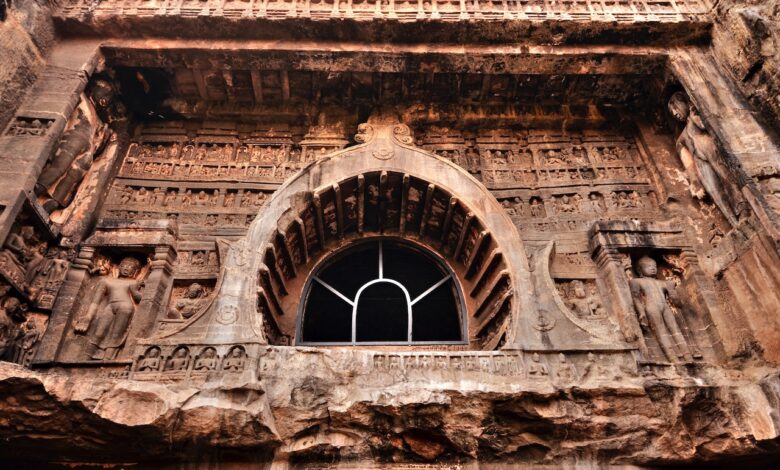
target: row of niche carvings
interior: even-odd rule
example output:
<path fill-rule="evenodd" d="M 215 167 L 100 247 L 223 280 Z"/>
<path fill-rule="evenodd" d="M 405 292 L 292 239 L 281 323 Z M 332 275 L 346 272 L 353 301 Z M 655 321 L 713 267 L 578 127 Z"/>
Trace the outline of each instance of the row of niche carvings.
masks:
<path fill-rule="evenodd" d="M 516 187 L 543 187 L 575 182 L 586 184 L 606 182 L 619 183 L 644 183 L 644 165 L 633 137 L 606 131 L 566 132 L 543 130 L 482 129 L 478 132 L 430 126 L 417 139 L 417 145 L 463 167 L 491 188 Z M 249 133 L 217 128 L 203 129 L 193 138 L 187 136 L 184 129 L 172 125 L 162 130 L 151 126 L 142 130 L 138 141 L 131 144 L 120 171 L 120 176 L 130 179 L 199 180 L 225 179 L 261 183 L 280 183 L 310 162 L 342 147 L 347 141 L 342 137 L 330 135 L 328 141 L 315 141 L 317 136 L 308 135 L 295 143 L 290 131 L 261 130 Z"/>
<path fill-rule="evenodd" d="M 632 379 L 647 371 L 640 371 L 631 356 L 625 353 L 547 353 L 531 352 L 524 354 L 512 352 L 485 353 L 473 352 L 428 353 L 419 351 L 414 353 L 356 353 L 345 372 L 358 377 L 370 375 L 399 380 L 417 374 L 429 377 L 474 378 L 506 377 L 523 378 L 542 383 L 565 385 Z M 221 372 L 238 373 L 255 368 L 259 377 L 274 376 L 286 356 L 292 352 L 272 347 L 263 348 L 254 354 L 247 354 L 247 348 L 241 345 L 225 346 L 182 345 L 178 346 L 149 346 L 135 360 L 128 375 L 135 380 L 203 380 L 207 374 Z"/>
<path fill-rule="evenodd" d="M 516 19 L 530 19 L 539 20 L 560 18 L 591 19 L 622 19 L 626 17 L 632 21 L 649 20 L 680 21 L 684 16 L 707 13 L 709 5 L 705 0 L 681 0 L 674 2 L 662 0 L 573 1 L 563 2 L 552 2 L 541 0 L 510 0 L 506 1 L 482 0 L 470 1 L 438 0 L 431 2 L 421 2 L 406 0 L 391 0 L 379 3 L 366 0 L 335 0 L 318 2 L 309 0 L 266 0 L 257 3 L 225 0 L 196 1 L 188 0 L 149 2 L 140 1 L 135 5 L 113 0 L 97 7 L 102 14 L 120 12 L 125 15 L 144 15 L 148 14 L 192 16 L 196 15 L 225 16 L 236 16 L 278 19 L 294 17 L 323 19 L 332 18 L 358 18 L 369 19 L 384 18 L 402 20 L 436 20 L 463 21 L 471 19 L 501 21 Z M 88 3 L 83 0 L 70 0 L 60 5 L 60 15 L 75 15 L 90 11 Z"/>

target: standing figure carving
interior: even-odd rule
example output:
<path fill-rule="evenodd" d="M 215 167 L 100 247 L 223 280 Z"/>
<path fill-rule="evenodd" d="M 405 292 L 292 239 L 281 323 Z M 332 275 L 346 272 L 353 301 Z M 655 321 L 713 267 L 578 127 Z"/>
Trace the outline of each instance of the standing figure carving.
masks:
<path fill-rule="evenodd" d="M 691 351 L 682 332 L 682 329 L 671 307 L 670 302 L 679 307 L 681 303 L 676 288 L 672 282 L 663 280 L 657 279 L 657 262 L 650 257 L 644 256 L 637 261 L 637 273 L 639 277 L 629 281 L 633 300 L 641 327 L 652 332 L 668 360 L 673 362 L 677 360 L 691 360 Z"/>
<path fill-rule="evenodd" d="M 139 261 L 132 257 L 126 257 L 118 264 L 119 277 L 115 278 L 104 275 L 98 279 L 97 285 L 86 314 L 74 323 L 74 330 L 77 334 L 86 335 L 89 344 L 87 353 L 91 359 L 100 360 L 114 360 L 125 342 L 130 323 L 135 312 L 137 303 L 141 301 L 141 291 L 144 282 L 136 279 L 141 266 Z"/>
<path fill-rule="evenodd" d="M 57 149 L 45 166 L 35 186 L 35 194 L 40 197 L 43 208 L 49 213 L 67 207 L 72 201 L 79 185 L 92 165 L 94 156 L 104 144 L 107 134 L 105 125 L 100 122 L 88 98 L 82 95 L 82 102 L 76 110 L 75 120 L 69 129 L 65 131 L 59 141 Z"/>
<path fill-rule="evenodd" d="M 729 174 L 722 161 L 715 138 L 710 134 L 697 110 L 688 101 L 686 96 L 681 91 L 673 94 L 669 101 L 668 106 L 670 113 L 685 126 L 676 143 L 678 153 L 690 182 L 690 191 L 693 196 L 701 200 L 708 195 L 732 226 L 736 226 L 743 199 L 729 182 L 732 178 Z"/>
<path fill-rule="evenodd" d="M 35 322 L 31 319 L 28 319 L 26 323 L 24 323 L 17 334 L 17 342 L 13 360 L 17 363 L 28 367 L 31 364 L 36 347 L 42 335 L 42 334 Z"/>

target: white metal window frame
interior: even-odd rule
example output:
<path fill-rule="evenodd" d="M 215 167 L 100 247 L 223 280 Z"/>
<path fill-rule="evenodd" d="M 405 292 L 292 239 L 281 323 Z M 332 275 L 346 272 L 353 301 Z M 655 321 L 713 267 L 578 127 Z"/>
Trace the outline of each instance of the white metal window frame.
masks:
<path fill-rule="evenodd" d="M 300 305 L 297 340 L 297 344 L 308 345 L 392 345 L 459 344 L 466 344 L 465 335 L 465 319 L 462 313 L 463 309 L 462 295 L 457 287 L 456 300 L 461 327 L 461 340 L 455 341 L 413 341 L 413 306 L 449 280 L 455 280 L 451 271 L 419 295 L 412 300 L 407 288 L 399 281 L 384 277 L 383 239 L 374 240 L 378 243 L 378 277 L 363 284 L 358 290 L 352 300 L 332 286 L 321 279 L 315 274 L 311 276 L 304 291 L 304 296 Z M 357 341 L 357 316 L 360 296 L 366 288 L 382 283 L 388 283 L 400 288 L 404 295 L 407 306 L 407 341 Z M 312 282 L 320 284 L 350 306 L 352 310 L 351 321 L 351 342 L 320 342 L 303 340 L 303 315 L 305 315 L 306 305 Z M 327 268 L 326 264 L 317 271 Z"/>

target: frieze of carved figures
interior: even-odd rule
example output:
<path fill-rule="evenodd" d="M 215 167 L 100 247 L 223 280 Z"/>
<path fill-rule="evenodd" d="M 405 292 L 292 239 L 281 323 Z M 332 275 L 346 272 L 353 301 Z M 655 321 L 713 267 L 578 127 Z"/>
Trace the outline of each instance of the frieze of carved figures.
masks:
<path fill-rule="evenodd" d="M 589 192 L 584 196 L 578 193 L 553 195 L 544 200 L 539 197 L 532 197 L 527 203 L 520 197 L 506 199 L 502 202 L 510 215 L 521 217 L 545 217 L 549 215 L 567 215 L 588 213 L 593 214 L 599 214 L 609 210 L 613 211 L 643 209 L 653 208 L 655 204 L 653 193 L 641 194 L 636 190 L 625 190 L 623 191 L 610 191 L 604 194 L 597 192 Z"/>
<path fill-rule="evenodd" d="M 453 352 L 432 351 L 408 353 L 373 353 L 367 362 L 348 355 L 341 359 L 344 365 L 344 373 L 357 375 L 366 374 L 373 378 L 383 375 L 399 378 L 420 373 L 432 379 L 437 377 L 478 376 L 484 379 L 513 377 L 531 379 L 535 385 L 558 384 L 564 386 L 581 383 L 581 380 L 598 381 L 616 377 L 637 377 L 635 360 L 631 356 L 615 355 L 596 355 L 592 353 L 566 354 L 559 352 L 542 354 L 538 352 L 522 354 L 507 352 L 486 354 L 477 352 Z M 262 375 L 272 375 L 279 372 L 281 365 L 285 364 L 284 350 L 272 349 L 260 357 L 258 372 Z"/>
<path fill-rule="evenodd" d="M 108 139 L 109 133 L 107 125 L 100 120 L 90 99 L 83 95 L 80 103 L 69 120 L 68 124 L 58 143 L 56 150 L 50 157 L 39 176 L 35 186 L 35 192 L 42 207 L 49 213 L 66 207 L 72 202 L 77 189 L 91 167 L 93 162 Z"/>
<path fill-rule="evenodd" d="M 428 354 L 401 355 L 397 354 L 374 354 L 372 364 L 372 370 L 379 372 L 392 370 L 407 371 L 417 370 L 424 371 L 457 371 L 491 374 L 502 376 L 524 376 L 524 370 L 522 358 L 516 354 L 495 354 L 487 355 L 464 353 L 457 353 L 438 354 L 433 352 Z"/>
<path fill-rule="evenodd" d="M 188 211 L 239 213 L 254 212 L 265 203 L 268 196 L 266 192 L 251 189 L 231 190 L 225 188 L 205 189 L 171 188 L 122 185 L 119 181 L 112 189 L 109 199 L 109 207 L 119 206 L 165 212 L 173 210 Z"/>
<path fill-rule="evenodd" d="M 124 162 L 120 175 L 122 177 L 140 179 L 165 179 L 173 181 L 206 180 L 218 179 L 265 182 L 278 182 L 291 172 L 295 172 L 303 166 L 305 162 L 285 162 L 278 166 L 251 164 L 247 163 L 233 164 L 175 163 L 133 161 L 128 159 Z"/>
<path fill-rule="evenodd" d="M 580 252 L 556 252 L 554 260 L 556 267 L 560 267 L 564 269 L 568 268 L 571 269 L 579 269 L 586 266 L 590 266 L 593 264 L 589 252 L 585 251 Z"/>
<path fill-rule="evenodd" d="M 673 117 L 685 125 L 676 142 L 678 154 L 688 177 L 690 193 L 695 197 L 701 200 L 708 198 L 715 204 L 732 226 L 736 226 L 747 210 L 747 205 L 739 190 L 732 181 L 734 181 L 719 150 L 717 141 L 711 134 L 698 111 L 688 100 L 687 96 L 682 92 L 676 92 L 670 98 L 668 108 Z"/>
<path fill-rule="evenodd" d="M 639 0 L 622 0 L 607 4 L 580 2 L 547 2 L 539 0 L 505 3 L 483 0 L 467 1 L 423 2 L 404 0 L 393 0 L 379 3 L 367 2 L 330 1 L 316 2 L 305 0 L 291 2 L 280 0 L 261 0 L 253 3 L 240 0 L 177 0 L 154 2 L 139 0 L 130 3 L 113 0 L 102 2 L 97 6 L 86 0 L 64 0 L 60 5 L 59 15 L 74 17 L 95 11 L 102 15 L 118 14 L 127 15 L 172 15 L 184 17 L 220 16 L 281 19 L 292 17 L 309 18 L 352 18 L 369 19 L 384 18 L 408 21 L 437 20 L 464 21 L 503 21 L 517 19 L 545 20 L 563 18 L 583 19 L 605 21 L 628 15 L 635 21 L 680 20 L 685 16 L 709 13 L 707 3 L 695 0 L 680 0 L 671 4 L 663 2 L 648 4 Z"/>
<path fill-rule="evenodd" d="M 189 375 L 190 377 L 218 371 L 229 373 L 238 373 L 246 369 L 248 358 L 244 347 L 239 345 L 227 346 L 206 346 L 200 347 L 183 345 L 179 345 L 165 350 L 159 346 L 148 346 L 143 353 L 136 361 L 134 369 L 136 378 L 141 379 L 167 378 L 174 379 L 182 379 Z M 218 348 L 223 351 L 221 357 Z"/>
<path fill-rule="evenodd" d="M 151 212 L 114 210 L 109 210 L 106 214 L 109 218 L 116 219 L 122 219 L 130 221 L 139 220 L 148 220 L 164 218 L 171 220 L 176 220 L 181 224 L 188 224 L 209 227 L 217 227 L 221 228 L 228 227 L 244 228 L 249 226 L 255 218 L 255 213 L 243 214 L 206 214 Z"/>
<path fill-rule="evenodd" d="M 158 178 L 162 176 L 172 180 L 181 180 L 221 178 L 248 180 L 277 181 L 291 171 L 297 171 L 318 155 L 336 150 L 328 146 L 307 149 L 307 154 L 303 155 L 301 149 L 295 148 L 288 144 L 276 145 L 258 145 L 238 143 L 217 144 L 168 142 L 160 143 L 132 143 L 123 162 L 120 176 L 136 178 Z"/>
<path fill-rule="evenodd" d="M 177 257 L 175 270 L 177 274 L 197 273 L 208 272 L 215 272 L 219 267 L 218 253 L 214 250 L 207 250 L 184 250 L 180 251 Z"/>
<path fill-rule="evenodd" d="M 86 337 L 88 345 L 86 351 L 88 358 L 95 360 L 113 360 L 125 344 L 130 324 L 136 311 L 144 285 L 142 264 L 137 258 L 128 256 L 122 259 L 118 264 L 116 278 L 111 273 L 111 268 L 101 264 L 94 291 L 86 303 L 86 312 L 76 317 L 72 327 L 75 333 Z"/>
<path fill-rule="evenodd" d="M 579 318 L 587 320 L 592 320 L 604 318 L 608 315 L 600 298 L 596 284 L 594 280 L 580 280 L 576 279 L 568 282 L 562 281 L 556 281 L 556 286 L 567 307 Z"/>
<path fill-rule="evenodd" d="M 13 136 L 45 136 L 55 120 L 51 119 L 22 117 L 16 117 L 7 130 L 6 135 Z"/>
<path fill-rule="evenodd" d="M 660 279 L 657 261 L 649 256 L 642 256 L 636 263 L 635 269 L 636 277 L 629 280 L 630 289 L 639 323 L 644 333 L 652 337 L 656 340 L 667 360 L 671 362 L 690 361 L 701 356 L 690 333 L 687 324 L 680 311 L 683 306 L 675 284 L 672 280 Z"/>

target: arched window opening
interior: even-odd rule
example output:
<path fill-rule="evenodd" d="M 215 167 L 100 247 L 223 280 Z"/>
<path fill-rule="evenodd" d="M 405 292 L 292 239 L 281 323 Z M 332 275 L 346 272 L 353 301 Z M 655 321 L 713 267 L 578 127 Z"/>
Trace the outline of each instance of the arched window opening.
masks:
<path fill-rule="evenodd" d="M 461 298 L 453 275 L 441 262 L 428 253 L 408 243 L 384 239 L 358 244 L 336 255 L 311 276 L 302 304 L 302 318 L 299 329 L 299 344 L 461 344 L 464 340 L 464 319 Z"/>

